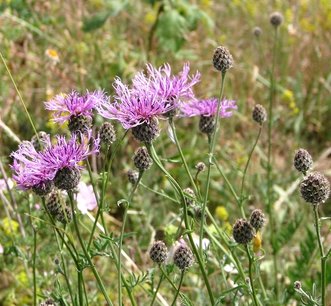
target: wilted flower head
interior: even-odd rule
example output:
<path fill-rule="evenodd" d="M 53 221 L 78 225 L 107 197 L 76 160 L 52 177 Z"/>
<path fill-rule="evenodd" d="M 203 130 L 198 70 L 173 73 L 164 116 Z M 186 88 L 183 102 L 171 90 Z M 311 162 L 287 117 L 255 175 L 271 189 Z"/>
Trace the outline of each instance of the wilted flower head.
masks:
<path fill-rule="evenodd" d="M 183 104 L 181 107 L 181 112 L 183 117 L 202 116 L 208 117 L 215 116 L 217 111 L 218 99 L 216 98 L 212 98 L 210 99 L 193 101 L 190 103 Z M 232 116 L 232 111 L 237 109 L 236 101 L 232 100 L 227 100 L 225 99 L 221 101 L 219 116 L 224 118 Z"/>
<path fill-rule="evenodd" d="M 141 88 L 141 90 L 135 89 L 131 89 L 122 82 L 120 78 L 117 78 L 114 83 L 115 95 L 115 102 L 112 103 L 108 102 L 102 103 L 97 106 L 97 109 L 100 115 L 108 119 L 113 119 L 119 121 L 125 129 L 130 129 L 145 123 L 149 124 L 154 118 L 163 114 L 171 110 L 173 106 L 165 104 L 163 99 L 160 99 L 157 94 L 147 90 L 145 88 Z"/>
<path fill-rule="evenodd" d="M 189 76 L 190 67 L 189 63 L 185 63 L 181 72 L 177 75 L 173 75 L 169 64 L 165 64 L 157 69 L 150 64 L 147 64 L 147 76 L 142 72 L 137 74 L 133 80 L 134 88 L 138 89 L 143 88 L 158 95 L 162 99 L 169 103 L 176 103 L 184 99 L 195 99 L 195 97 L 192 88 L 194 85 L 200 81 L 200 73 L 198 72 L 191 76 Z"/>
<path fill-rule="evenodd" d="M 92 111 L 97 105 L 101 103 L 105 103 L 108 99 L 105 93 L 101 90 L 97 90 L 93 92 L 88 92 L 84 95 L 80 95 L 78 92 L 74 91 L 68 94 L 60 94 L 56 96 L 51 100 L 44 103 L 47 110 L 54 111 L 54 121 L 57 122 L 62 123 L 68 120 L 73 116 L 85 116 L 91 120 Z"/>

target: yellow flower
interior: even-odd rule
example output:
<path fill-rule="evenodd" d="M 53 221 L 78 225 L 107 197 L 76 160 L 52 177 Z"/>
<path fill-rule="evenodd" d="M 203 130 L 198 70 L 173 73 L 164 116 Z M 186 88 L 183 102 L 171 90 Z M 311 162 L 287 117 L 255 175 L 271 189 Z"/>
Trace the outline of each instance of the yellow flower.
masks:
<path fill-rule="evenodd" d="M 17 222 L 6 217 L 6 218 L 3 219 L 1 223 L 3 230 L 4 231 L 6 235 L 10 235 L 12 233 L 16 233 L 19 227 L 19 226 L 18 222 Z"/>
<path fill-rule="evenodd" d="M 228 217 L 229 215 L 225 207 L 223 206 L 217 206 L 216 211 L 215 209 L 215 213 L 218 219 L 222 221 L 224 221 L 228 220 Z"/>
<path fill-rule="evenodd" d="M 253 250 L 256 254 L 261 248 L 262 244 L 262 236 L 260 232 L 257 232 L 257 233 L 254 238 L 253 241 Z"/>
<path fill-rule="evenodd" d="M 45 54 L 49 59 L 55 63 L 59 62 L 59 57 L 58 52 L 54 49 L 46 49 Z"/>
<path fill-rule="evenodd" d="M 282 97 L 283 101 L 288 104 L 289 108 L 292 110 L 292 114 L 296 115 L 299 111 L 298 107 L 297 107 L 295 99 L 294 94 L 291 90 L 285 89 L 283 92 Z"/>
<path fill-rule="evenodd" d="M 147 12 L 144 18 L 145 23 L 149 25 L 151 25 L 155 22 L 156 18 L 157 15 L 155 11 L 151 10 L 152 11 Z"/>

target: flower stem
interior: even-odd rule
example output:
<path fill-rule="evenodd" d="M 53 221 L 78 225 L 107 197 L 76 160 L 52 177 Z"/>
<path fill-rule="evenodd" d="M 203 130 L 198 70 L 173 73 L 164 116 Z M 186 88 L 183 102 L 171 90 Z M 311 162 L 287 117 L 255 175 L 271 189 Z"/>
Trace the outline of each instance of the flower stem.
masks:
<path fill-rule="evenodd" d="M 140 170 L 138 179 L 133 188 L 125 205 L 123 218 L 120 237 L 119 241 L 118 256 L 118 304 L 122 306 L 122 263 L 121 259 L 122 257 L 121 255 L 123 243 L 123 239 L 125 228 L 127 217 L 128 209 L 132 201 L 134 193 L 136 190 L 142 177 L 143 173 L 144 172 Z"/>
<path fill-rule="evenodd" d="M 158 284 L 155 291 L 154 292 L 152 300 L 150 306 L 153 306 L 155 300 L 160 287 L 163 280 L 164 280 L 164 276 L 165 275 L 161 274 Z"/>
<path fill-rule="evenodd" d="M 326 264 L 327 256 L 325 256 L 323 245 L 321 240 L 320 227 L 320 223 L 318 211 L 318 205 L 314 205 L 313 209 L 314 211 L 314 220 L 316 233 L 319 247 L 321 264 L 321 292 L 322 290 L 321 297 L 321 306 L 326 306 Z"/>
<path fill-rule="evenodd" d="M 250 253 L 248 245 L 246 243 L 245 247 L 246 251 L 249 261 L 249 273 L 250 285 L 254 302 L 255 306 L 259 306 L 257 299 L 255 290 L 253 280 L 252 270 L 253 260 Z"/>
<path fill-rule="evenodd" d="M 107 293 L 103 283 L 93 263 L 84 243 L 81 236 L 79 229 L 75 212 L 74 208 L 74 204 L 72 192 L 68 192 L 68 194 L 72 211 L 73 218 L 75 230 L 80 244 L 82 248 L 84 254 L 89 264 L 98 284 L 100 288 L 100 289 L 106 300 L 108 305 L 113 305 Z"/>
<path fill-rule="evenodd" d="M 205 211 L 207 204 L 209 193 L 210 184 L 211 176 L 211 167 L 213 163 L 213 156 L 216 143 L 216 139 L 217 135 L 220 112 L 222 98 L 223 96 L 225 79 L 226 73 L 222 72 L 221 88 L 218 101 L 217 110 L 216 114 L 215 115 L 216 119 L 215 124 L 215 128 L 211 136 L 209 136 L 210 143 L 208 156 L 209 156 L 208 160 L 207 181 L 206 179 L 205 195 L 202 207 L 201 220 L 200 233 L 199 237 L 200 245 L 200 254 L 202 254 L 202 244 L 201 242 L 203 238 L 203 230 Z"/>
<path fill-rule="evenodd" d="M 185 270 L 182 270 L 181 273 L 181 275 L 178 287 L 173 301 L 171 305 L 174 306 L 175 304 L 180 291 L 180 287 L 181 288 L 184 276 Z"/>

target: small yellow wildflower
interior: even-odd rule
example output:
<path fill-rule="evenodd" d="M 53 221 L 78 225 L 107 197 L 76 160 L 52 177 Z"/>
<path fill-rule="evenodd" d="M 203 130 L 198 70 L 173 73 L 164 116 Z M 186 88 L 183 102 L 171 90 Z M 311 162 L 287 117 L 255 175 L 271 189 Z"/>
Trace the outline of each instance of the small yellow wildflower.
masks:
<path fill-rule="evenodd" d="M 55 63 L 59 62 L 59 57 L 58 52 L 54 49 L 46 49 L 45 54 L 53 63 Z"/>
<path fill-rule="evenodd" d="M 257 233 L 254 238 L 253 241 L 253 249 L 254 253 L 256 253 L 261 249 L 262 243 L 262 236 L 260 232 L 257 232 Z"/>
<path fill-rule="evenodd" d="M 218 219 L 222 221 L 224 221 L 228 220 L 229 215 L 225 207 L 223 206 L 217 206 L 217 209 L 216 207 L 215 213 Z"/>
<path fill-rule="evenodd" d="M 12 233 L 16 233 L 19 227 L 19 223 L 6 217 L 1 221 L 1 225 L 5 234 L 8 235 L 10 235 Z"/>

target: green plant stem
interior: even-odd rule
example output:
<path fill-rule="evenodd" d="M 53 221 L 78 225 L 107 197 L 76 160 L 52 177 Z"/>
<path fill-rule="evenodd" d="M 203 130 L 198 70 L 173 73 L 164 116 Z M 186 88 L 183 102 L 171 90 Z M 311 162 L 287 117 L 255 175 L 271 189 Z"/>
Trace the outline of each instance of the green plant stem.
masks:
<path fill-rule="evenodd" d="M 200 196 L 200 195 L 199 191 L 191 174 L 185 158 L 179 142 L 177 137 L 175 125 L 173 121 L 173 119 L 169 119 L 169 124 L 171 128 L 177 149 L 179 153 L 183 164 L 186 172 L 194 189 L 195 193 L 199 198 Z"/>
<path fill-rule="evenodd" d="M 268 110 L 268 115 L 269 119 L 268 124 L 268 141 L 267 164 L 267 210 L 270 222 L 271 244 L 274 245 L 275 233 L 276 228 L 275 225 L 275 221 L 273 211 L 271 195 L 271 191 L 272 183 L 271 172 L 272 166 L 271 168 L 272 138 L 273 112 L 273 107 L 275 96 L 275 75 L 274 77 L 276 60 L 277 50 L 278 29 L 279 28 L 275 27 L 274 38 L 274 44 L 272 52 L 272 65 L 270 75 L 270 92 Z M 274 284 L 276 297 L 278 300 L 279 294 L 279 287 L 277 275 L 278 275 L 277 253 L 274 249 L 273 252 L 274 278 Z"/>
<path fill-rule="evenodd" d="M 181 288 L 184 276 L 185 270 L 183 270 L 182 272 L 181 270 L 181 275 L 178 287 L 173 301 L 171 305 L 174 306 L 176 302 L 178 296 Z"/>
<path fill-rule="evenodd" d="M 39 142 L 39 137 L 37 131 L 30 115 L 28 111 L 24 101 L 13 77 L 9 69 L 3 56 L 1 50 L 0 52 L 0 56 L 2 61 L 9 76 L 13 84 L 20 101 L 23 106 L 24 109 L 30 123 L 36 136 Z"/>
<path fill-rule="evenodd" d="M 245 180 L 249 164 L 250 164 L 251 158 L 252 156 L 259 139 L 262 131 L 262 125 L 260 125 L 259 129 L 258 134 L 255 141 L 253 146 L 250 152 L 244 169 L 240 192 L 240 208 L 242 208 L 244 200 L 243 197 L 243 193 Z M 246 217 L 244 216 L 243 216 L 244 218 Z"/>
<path fill-rule="evenodd" d="M 245 247 L 246 251 L 249 261 L 249 273 L 250 285 L 254 302 L 255 306 L 259 306 L 257 299 L 254 285 L 253 280 L 252 268 L 253 264 L 253 260 L 250 253 L 248 245 L 246 243 Z"/>
<path fill-rule="evenodd" d="M 123 239 L 127 217 L 128 209 L 132 202 L 133 196 L 138 186 L 144 172 L 140 170 L 139 175 L 139 176 L 137 181 L 133 187 L 131 192 L 125 205 L 123 218 L 120 237 L 119 241 L 118 256 L 118 270 L 119 268 L 118 275 L 118 299 L 119 305 L 122 305 L 122 263 L 121 259 L 122 257 L 121 255 L 123 243 Z"/>
<path fill-rule="evenodd" d="M 37 234 L 35 228 L 33 228 L 33 290 L 33 300 L 34 306 L 38 305 L 37 304 L 37 292 L 36 275 L 36 257 L 37 239 Z"/>
<path fill-rule="evenodd" d="M 100 199 L 98 202 L 98 208 L 95 219 L 89 239 L 88 243 L 87 248 L 89 251 L 91 245 L 98 220 L 103 211 L 103 206 L 104 204 L 106 187 L 108 183 L 110 174 L 110 170 L 112 163 L 113 160 L 120 146 L 124 139 L 127 134 L 127 130 L 123 135 L 116 143 L 116 144 L 108 161 L 107 172 L 105 173 L 106 164 L 104 164 L 104 170 L 102 176 L 102 187 Z M 107 234 L 107 228 L 104 222 L 103 222 L 103 226 L 105 231 L 105 234 Z M 107 156 L 108 154 L 108 149 L 106 154 Z M 97 199 L 97 194 L 95 194 L 95 195 Z"/>
<path fill-rule="evenodd" d="M 327 256 L 325 256 L 323 245 L 321 240 L 320 227 L 320 223 L 318 211 L 318 205 L 314 205 L 313 207 L 314 213 L 314 220 L 316 233 L 318 241 L 319 249 L 320 253 L 321 267 L 321 304 L 322 306 L 326 306 L 326 275 L 327 271 L 326 268 L 326 264 Z"/>
<path fill-rule="evenodd" d="M 188 211 L 186 202 L 185 197 L 181 188 L 175 179 L 171 175 L 163 166 L 157 155 L 153 145 L 146 142 L 146 146 L 148 151 L 154 162 L 165 175 L 180 197 L 183 207 L 183 212 L 185 227 L 187 231 L 186 233 L 189 239 L 192 250 L 196 258 L 206 286 L 210 300 L 212 305 L 214 305 L 214 298 L 208 278 L 200 253 L 195 244 L 192 235 L 191 231 L 192 231 L 188 217 Z"/>
<path fill-rule="evenodd" d="M 162 274 L 167 280 L 172 287 L 173 289 L 177 291 L 177 287 L 176 286 L 173 282 L 168 276 L 164 270 L 162 266 L 160 266 L 160 271 L 161 269 Z"/>
<path fill-rule="evenodd" d="M 164 276 L 165 275 L 161 274 L 158 284 L 155 291 L 154 292 L 152 300 L 150 306 L 153 306 L 155 300 L 160 287 L 162 282 L 164 278 Z"/>
<path fill-rule="evenodd" d="M 84 305 L 83 303 L 83 299 L 82 282 L 82 271 L 78 270 L 77 273 L 78 290 L 78 295 L 79 305 Z"/>
<path fill-rule="evenodd" d="M 219 117 L 221 106 L 222 97 L 223 97 L 224 88 L 226 72 L 222 72 L 221 88 L 218 101 L 217 110 L 215 115 L 216 119 L 215 124 L 215 128 L 211 136 L 210 138 L 209 136 L 210 141 L 208 157 L 208 164 L 207 177 L 205 191 L 205 195 L 201 211 L 201 218 L 199 240 L 199 249 L 201 256 L 203 252 L 202 247 L 203 231 L 203 227 L 205 220 L 205 212 L 208 200 L 209 192 L 211 177 L 211 167 L 213 163 L 214 151 L 216 143 L 217 134 L 219 127 Z"/>
<path fill-rule="evenodd" d="M 102 293 L 104 296 L 106 300 L 108 305 L 113 305 L 107 293 L 103 283 L 93 263 L 84 243 L 81 236 L 78 225 L 75 212 L 72 192 L 68 192 L 68 194 L 72 211 L 73 218 L 75 230 L 80 244 L 84 254 L 87 260 L 94 275 Z"/>

